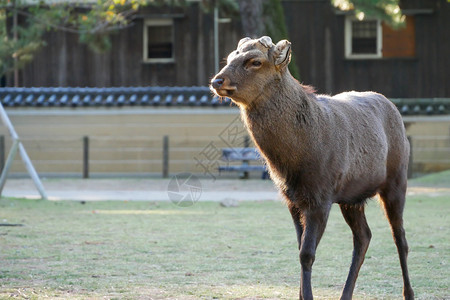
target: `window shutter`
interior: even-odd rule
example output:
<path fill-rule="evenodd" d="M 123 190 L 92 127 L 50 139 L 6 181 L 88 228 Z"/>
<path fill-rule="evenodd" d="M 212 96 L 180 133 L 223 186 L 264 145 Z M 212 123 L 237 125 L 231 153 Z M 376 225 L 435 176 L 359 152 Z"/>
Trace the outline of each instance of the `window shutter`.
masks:
<path fill-rule="evenodd" d="M 383 36 L 382 40 L 383 40 L 382 54 L 384 58 L 395 57 L 415 57 L 415 24 L 413 16 L 406 16 L 406 27 L 402 28 L 398 30 L 395 30 L 383 23 L 382 28 Z"/>

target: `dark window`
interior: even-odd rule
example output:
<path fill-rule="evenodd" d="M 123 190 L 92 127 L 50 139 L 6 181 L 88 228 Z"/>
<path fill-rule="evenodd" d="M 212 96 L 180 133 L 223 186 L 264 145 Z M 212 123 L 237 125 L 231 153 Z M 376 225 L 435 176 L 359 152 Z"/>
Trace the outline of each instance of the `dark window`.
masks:
<path fill-rule="evenodd" d="M 351 31 L 352 29 L 351 54 L 377 54 L 377 25 L 378 27 L 377 21 L 373 20 L 374 21 L 352 21 L 352 26 Z"/>
<path fill-rule="evenodd" d="M 148 58 L 172 58 L 172 46 L 173 48 L 172 39 L 172 26 L 149 26 L 148 31 Z"/>
<path fill-rule="evenodd" d="M 144 53 L 144 60 L 150 62 L 170 61 L 174 59 L 173 51 L 174 53 L 173 30 L 173 23 L 171 19 L 162 19 L 160 20 L 147 20 L 145 23 L 144 38 L 145 46 Z"/>

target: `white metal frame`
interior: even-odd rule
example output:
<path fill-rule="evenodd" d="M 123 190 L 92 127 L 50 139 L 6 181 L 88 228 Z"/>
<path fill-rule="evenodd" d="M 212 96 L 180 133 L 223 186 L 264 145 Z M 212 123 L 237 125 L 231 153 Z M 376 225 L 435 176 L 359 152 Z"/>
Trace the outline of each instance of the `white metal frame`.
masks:
<path fill-rule="evenodd" d="M 349 59 L 377 59 L 382 58 L 382 30 L 381 21 L 378 19 L 365 19 L 364 21 L 369 21 L 377 20 L 377 53 L 373 54 L 352 54 L 352 21 L 359 21 L 355 16 L 347 15 L 345 19 L 345 57 Z"/>
<path fill-rule="evenodd" d="M 174 22 L 173 18 L 163 18 L 159 19 L 144 19 L 143 38 L 143 61 L 146 63 L 171 63 L 175 62 L 174 51 L 171 58 L 148 58 L 148 26 L 172 26 L 172 33 L 171 40 L 174 46 L 175 43 L 174 38 Z M 173 52 L 175 48 L 173 47 Z"/>
<path fill-rule="evenodd" d="M 0 196 L 1 196 L 7 177 L 8 173 L 16 154 L 18 150 L 26 168 L 40 194 L 42 199 L 48 199 L 44 188 L 35 169 L 34 168 L 28 155 L 22 143 L 2 105 L 0 101 L 0 116 L 4 124 L 8 129 L 12 139 L 12 146 L 9 153 L 4 167 L 0 177 Z"/>

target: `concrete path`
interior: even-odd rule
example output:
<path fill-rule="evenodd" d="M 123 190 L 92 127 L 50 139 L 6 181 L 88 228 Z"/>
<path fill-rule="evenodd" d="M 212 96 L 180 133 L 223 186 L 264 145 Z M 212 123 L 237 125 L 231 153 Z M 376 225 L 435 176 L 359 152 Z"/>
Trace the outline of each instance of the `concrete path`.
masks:
<path fill-rule="evenodd" d="M 72 179 L 43 179 L 42 183 L 50 200 L 100 201 L 112 200 L 123 201 L 172 201 L 177 202 L 191 199 L 193 201 L 216 201 L 220 202 L 226 199 L 236 201 L 252 201 L 281 200 L 280 195 L 270 180 L 250 179 L 251 180 L 225 179 L 216 180 L 191 178 L 187 180 L 181 178 L 177 180 L 167 179 Z M 31 179 L 7 179 L 2 196 L 20 198 L 39 199 L 40 195 Z M 408 189 L 407 195 L 426 194 L 433 196 L 450 195 L 450 187 L 425 187 L 410 185 Z"/>
<path fill-rule="evenodd" d="M 190 197 L 195 201 L 222 201 L 227 198 L 240 201 L 276 200 L 280 198 L 278 193 L 272 182 L 268 180 L 221 180 L 201 179 L 189 180 L 181 179 L 173 181 L 169 179 L 130 179 L 43 179 L 42 182 L 48 196 L 49 200 L 103 201 L 109 200 L 130 201 L 178 201 L 184 197 Z M 8 179 L 3 190 L 2 197 L 10 197 L 36 199 L 41 198 L 31 179 Z"/>

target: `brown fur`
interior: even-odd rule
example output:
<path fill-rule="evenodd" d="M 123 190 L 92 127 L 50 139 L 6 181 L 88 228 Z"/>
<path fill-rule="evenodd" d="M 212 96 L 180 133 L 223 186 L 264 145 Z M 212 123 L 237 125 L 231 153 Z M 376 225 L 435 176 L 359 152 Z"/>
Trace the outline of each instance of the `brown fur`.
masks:
<path fill-rule="evenodd" d="M 351 269 L 341 299 L 351 299 L 357 275 L 369 243 L 371 234 L 364 217 L 364 203 L 366 199 L 379 193 L 391 225 L 395 241 L 398 248 L 404 281 L 404 297 L 412 300 L 414 295 L 410 285 L 406 264 L 407 245 L 402 224 L 402 215 L 404 206 L 409 148 L 401 116 L 394 105 L 382 95 L 372 92 L 346 92 L 333 97 L 314 94 L 312 89 L 297 82 L 290 74 L 287 67 L 290 60 L 290 43 L 284 40 L 274 45 L 268 37 L 253 40 L 248 38 L 241 40 L 236 50 L 229 55 L 226 66 L 212 79 L 212 90 L 220 96 L 230 97 L 240 108 L 242 117 L 252 138 L 267 163 L 272 179 L 286 198 L 297 232 L 302 270 L 300 299 L 312 299 L 310 276 L 316 248 L 324 231 L 331 203 L 338 203 L 347 222 L 353 231 L 355 245 Z"/>

